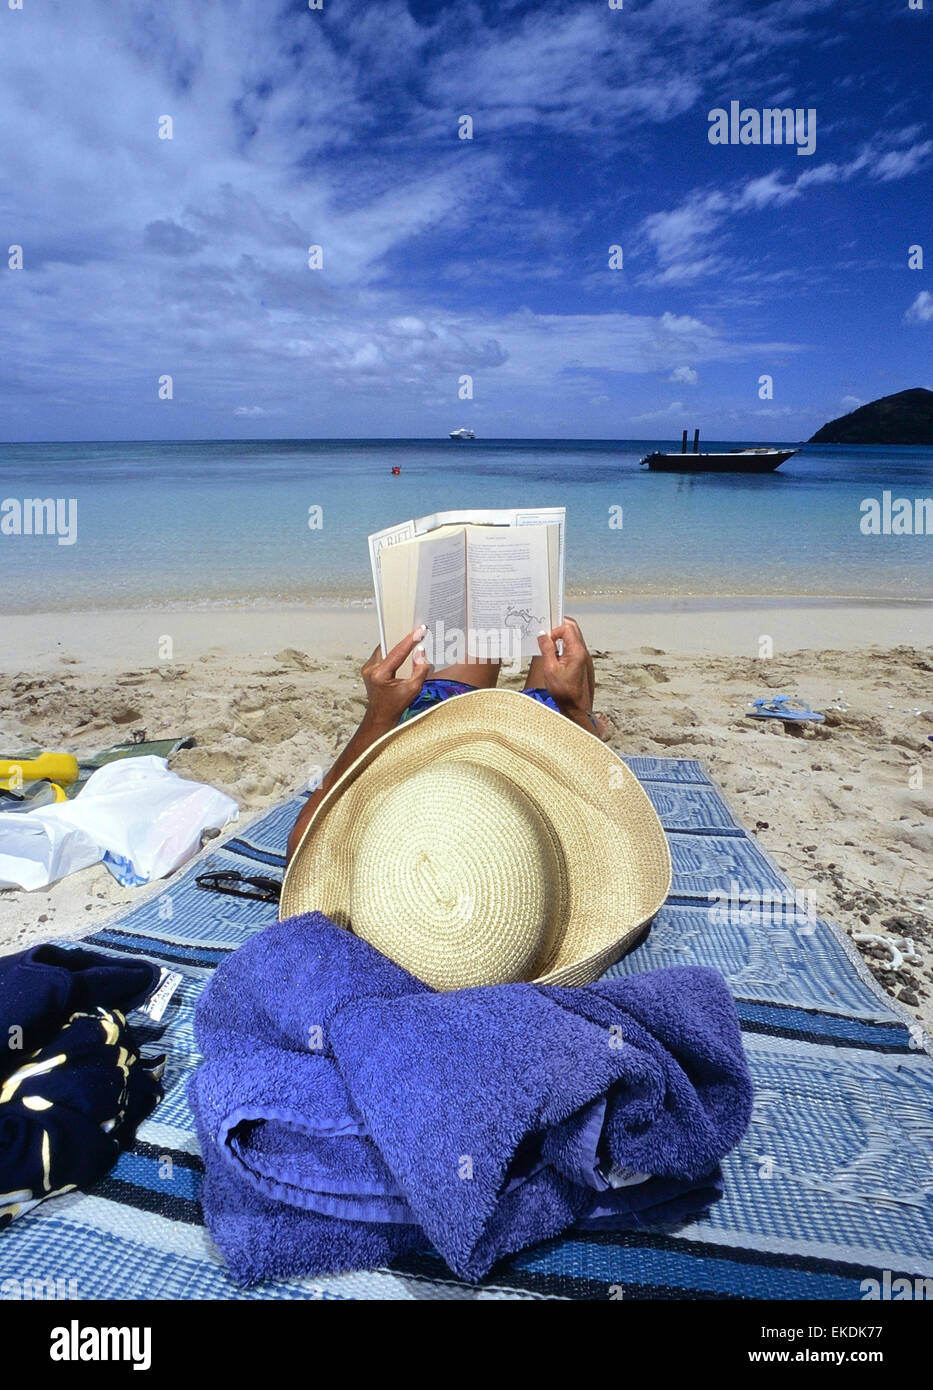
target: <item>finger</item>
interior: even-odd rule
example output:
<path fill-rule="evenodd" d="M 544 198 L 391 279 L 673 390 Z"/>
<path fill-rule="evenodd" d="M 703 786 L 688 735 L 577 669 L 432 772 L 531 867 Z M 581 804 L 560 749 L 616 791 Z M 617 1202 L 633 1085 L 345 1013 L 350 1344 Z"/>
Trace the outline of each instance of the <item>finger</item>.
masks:
<path fill-rule="evenodd" d="M 394 676 L 397 670 L 411 653 L 418 642 L 423 638 L 426 628 L 422 625 L 407 635 L 396 644 L 379 664 L 377 674 L 387 677 Z"/>
<path fill-rule="evenodd" d="M 412 655 L 413 661 L 411 674 L 403 679 L 397 679 L 394 683 L 396 688 L 403 693 L 407 704 L 411 703 L 420 693 L 426 680 L 433 669 L 432 665 L 427 659 L 423 648 L 416 647 Z"/>
<path fill-rule="evenodd" d="M 433 668 L 432 664 L 428 660 L 423 646 L 416 646 L 413 655 L 413 664 L 411 680 L 416 684 L 419 690 Z"/>
<path fill-rule="evenodd" d="M 545 629 L 538 633 L 537 639 L 540 651 L 545 658 L 553 658 L 556 654 L 556 649 L 552 634 Z"/>
<path fill-rule="evenodd" d="M 377 645 L 361 669 L 363 674 L 367 674 L 372 671 L 381 659 L 381 646 Z"/>
<path fill-rule="evenodd" d="M 580 629 L 576 622 L 572 619 L 566 619 L 560 627 L 552 630 L 552 637 L 561 639 L 563 643 L 563 655 L 579 655 L 584 653 L 586 649 Z"/>

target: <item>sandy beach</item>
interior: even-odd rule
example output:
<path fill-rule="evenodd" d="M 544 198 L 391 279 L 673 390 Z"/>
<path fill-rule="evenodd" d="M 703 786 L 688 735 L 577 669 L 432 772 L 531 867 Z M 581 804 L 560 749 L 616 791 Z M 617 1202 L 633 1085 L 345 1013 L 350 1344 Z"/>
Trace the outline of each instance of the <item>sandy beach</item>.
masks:
<path fill-rule="evenodd" d="M 854 935 L 901 940 L 899 969 L 880 940 L 857 943 L 871 968 L 890 993 L 929 1027 L 933 1021 L 933 928 L 929 913 L 933 828 L 933 647 L 930 642 L 932 604 L 883 601 L 704 599 L 673 601 L 635 599 L 625 604 L 569 600 L 595 657 L 599 686 L 597 705 L 611 720 L 611 746 L 621 753 L 697 757 L 705 763 L 746 824 L 799 889 L 814 895 L 816 910 Z M 240 803 L 241 823 L 326 769 L 359 720 L 363 708 L 359 667 L 377 640 L 372 609 L 359 607 L 178 609 L 16 616 L 0 619 L 0 743 L 5 753 L 40 746 L 90 755 L 143 729 L 149 739 L 192 734 L 198 743 L 171 760 L 178 773 L 227 790 Z M 99 865 L 37 892 L 0 892 L 0 952 L 50 937 L 84 934 L 124 906 L 162 888 L 124 889 Z M 825 725 L 795 728 L 743 718 L 747 701 L 769 692 L 799 697 L 827 713 Z"/>

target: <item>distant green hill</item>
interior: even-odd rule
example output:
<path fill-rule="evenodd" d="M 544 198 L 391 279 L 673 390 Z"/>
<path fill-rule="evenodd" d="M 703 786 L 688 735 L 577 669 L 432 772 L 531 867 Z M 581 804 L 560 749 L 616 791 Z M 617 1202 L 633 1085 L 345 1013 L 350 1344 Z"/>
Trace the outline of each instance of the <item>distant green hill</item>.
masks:
<path fill-rule="evenodd" d="M 933 445 L 933 391 L 923 388 L 912 388 L 880 398 L 826 424 L 814 434 L 809 443 L 855 444 Z"/>

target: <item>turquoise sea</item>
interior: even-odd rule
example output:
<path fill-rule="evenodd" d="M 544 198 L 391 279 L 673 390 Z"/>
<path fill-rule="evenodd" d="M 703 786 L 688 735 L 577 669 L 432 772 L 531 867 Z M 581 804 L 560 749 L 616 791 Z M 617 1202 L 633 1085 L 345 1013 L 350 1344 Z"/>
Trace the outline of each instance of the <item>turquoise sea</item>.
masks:
<path fill-rule="evenodd" d="M 53 536 L 0 535 L 0 611 L 20 612 L 183 603 L 366 602 L 371 594 L 366 535 L 389 524 L 440 509 L 564 504 L 568 511 L 567 590 L 571 595 L 820 595 L 846 597 L 933 598 L 933 535 L 862 535 L 860 502 L 888 490 L 895 497 L 933 497 L 933 449 L 805 446 L 774 475 L 689 476 L 649 473 L 638 461 L 660 441 L 491 440 L 458 445 L 444 440 L 269 441 L 0 444 L 0 499 L 41 498 L 77 499 L 77 542 L 60 546 Z M 322 529 L 308 529 L 309 507 L 323 508 Z M 704 448 L 739 448 L 742 441 L 708 441 Z M 622 507 L 622 529 L 610 527 L 611 509 Z"/>

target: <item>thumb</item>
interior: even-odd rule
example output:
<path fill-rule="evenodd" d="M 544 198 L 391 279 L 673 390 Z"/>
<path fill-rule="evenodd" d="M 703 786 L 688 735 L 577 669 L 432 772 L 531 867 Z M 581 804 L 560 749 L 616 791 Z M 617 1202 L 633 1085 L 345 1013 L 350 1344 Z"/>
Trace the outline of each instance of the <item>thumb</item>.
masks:
<path fill-rule="evenodd" d="M 554 658 L 556 654 L 556 646 L 550 634 L 547 630 L 543 630 L 537 634 L 538 645 L 542 655 L 548 658 Z"/>

